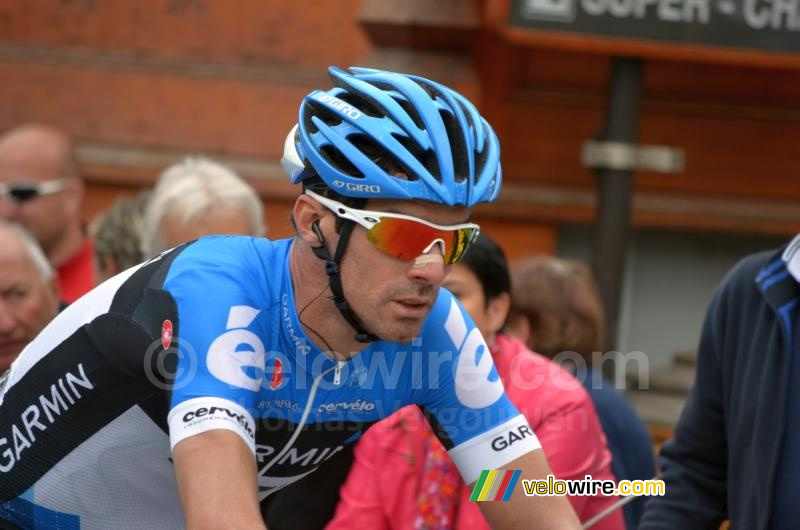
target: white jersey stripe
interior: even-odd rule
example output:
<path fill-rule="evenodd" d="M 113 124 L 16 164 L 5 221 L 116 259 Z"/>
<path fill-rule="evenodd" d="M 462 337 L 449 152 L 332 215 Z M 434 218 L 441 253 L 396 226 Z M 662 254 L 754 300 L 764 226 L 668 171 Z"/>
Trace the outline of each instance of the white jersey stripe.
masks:
<path fill-rule="evenodd" d="M 504 423 L 459 445 L 448 451 L 449 456 L 458 469 L 465 483 L 470 484 L 478 480 L 482 471 L 488 469 L 499 469 L 527 453 L 541 448 L 541 444 L 523 415 L 519 415 Z"/>

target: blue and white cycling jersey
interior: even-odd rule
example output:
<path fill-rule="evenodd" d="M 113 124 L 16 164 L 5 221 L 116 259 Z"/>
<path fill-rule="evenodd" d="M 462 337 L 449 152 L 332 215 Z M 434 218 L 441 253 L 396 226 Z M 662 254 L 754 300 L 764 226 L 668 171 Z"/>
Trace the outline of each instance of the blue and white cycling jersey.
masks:
<path fill-rule="evenodd" d="M 211 237 L 180 247 L 104 283 L 65 311 L 24 351 L 5 379 L 0 400 L 0 518 L 24 527 L 97 528 L 172 528 L 183 524 L 169 450 L 185 438 L 213 429 L 228 429 L 240 435 L 257 457 L 261 500 L 305 477 L 354 443 L 367 427 L 406 404 L 421 406 L 467 483 L 477 480 L 481 470 L 497 468 L 540 446 L 534 433 L 506 396 L 482 336 L 454 296 L 442 289 L 417 338 L 405 344 L 376 341 L 347 362 L 336 362 L 307 338 L 298 320 L 289 265 L 292 240 L 270 241 L 262 238 Z"/>
<path fill-rule="evenodd" d="M 358 438 L 363 428 L 407 404 L 419 404 L 438 426 L 437 431 L 467 483 L 477 480 L 481 470 L 496 468 L 530 450 L 535 440 L 524 419 L 506 397 L 483 337 L 454 297 L 442 289 L 418 337 L 406 345 L 380 341 L 369 344 L 349 362 L 336 362 L 306 338 L 297 317 L 289 265 L 290 240 L 271 242 L 264 239 L 232 238 L 207 238 L 189 247 L 173 262 L 164 286 L 177 302 L 182 339 L 200 356 L 196 368 L 187 354 L 178 369 L 194 376 L 191 382 L 172 391 L 170 427 L 172 446 L 187 436 L 212 428 L 228 428 L 240 434 L 255 452 L 262 467 L 259 485 L 265 494 L 311 472 L 317 464 Z M 523 429 L 519 442 L 499 451 L 492 449 L 492 439 L 518 432 Z M 215 410 L 197 417 L 197 410 Z"/>

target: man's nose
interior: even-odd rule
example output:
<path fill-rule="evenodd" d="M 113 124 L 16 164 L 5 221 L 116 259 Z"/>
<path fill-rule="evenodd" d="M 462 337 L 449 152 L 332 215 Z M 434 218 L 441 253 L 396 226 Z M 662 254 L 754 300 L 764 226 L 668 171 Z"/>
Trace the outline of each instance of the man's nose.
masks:
<path fill-rule="evenodd" d="M 16 320 L 8 309 L 8 307 L 0 300 L 0 336 L 9 336 L 15 330 L 16 326 Z"/>
<path fill-rule="evenodd" d="M 431 284 L 437 285 L 444 281 L 445 273 L 444 262 L 440 245 L 434 245 L 428 252 L 417 257 L 412 264 L 409 274 L 412 278 L 424 281 Z"/>

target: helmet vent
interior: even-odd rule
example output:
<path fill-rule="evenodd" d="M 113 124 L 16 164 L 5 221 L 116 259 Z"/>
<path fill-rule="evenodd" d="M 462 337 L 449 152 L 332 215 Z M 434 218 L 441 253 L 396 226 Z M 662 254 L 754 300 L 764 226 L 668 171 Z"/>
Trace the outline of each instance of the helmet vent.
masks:
<path fill-rule="evenodd" d="M 399 179 L 412 181 L 418 179 L 418 176 L 403 164 L 402 160 L 393 153 L 384 148 L 367 136 L 358 134 L 360 135 L 351 135 L 348 140 L 378 166 L 383 171 Z"/>
<path fill-rule="evenodd" d="M 341 172 L 356 178 L 364 178 L 364 174 L 344 156 L 342 155 L 340 151 L 330 144 L 328 144 L 321 147 L 320 151 L 327 161 L 335 167 Z"/>
<path fill-rule="evenodd" d="M 339 115 L 325 106 L 318 103 L 311 98 L 307 98 L 305 104 L 311 109 L 306 109 L 306 116 L 312 114 L 329 126 L 334 127 L 342 123 L 342 120 Z"/>
<path fill-rule="evenodd" d="M 457 104 L 458 104 L 467 121 L 468 125 L 471 129 L 470 133 L 474 133 L 474 129 L 476 128 L 476 124 L 474 123 L 472 118 L 472 114 L 466 106 L 462 102 L 457 100 Z"/>
<path fill-rule="evenodd" d="M 460 182 L 465 181 L 469 175 L 469 167 L 467 147 L 464 133 L 454 115 L 448 110 L 440 109 L 440 115 L 445 125 L 451 147 L 454 169 L 454 177 L 455 181 Z"/>
<path fill-rule="evenodd" d="M 308 134 L 315 134 L 319 132 L 319 128 L 314 123 L 312 119 L 311 120 L 312 114 L 307 111 L 302 114 L 303 125 Z"/>
<path fill-rule="evenodd" d="M 426 168 L 437 181 L 441 182 L 442 178 L 440 169 L 436 155 L 433 150 L 426 150 L 423 157 L 422 161 Z"/>
<path fill-rule="evenodd" d="M 484 143 L 483 150 L 479 152 L 476 150 L 474 154 L 475 158 L 475 172 L 477 176 L 482 172 L 486 162 L 489 151 L 488 143 Z M 478 126 L 485 128 L 484 129 L 484 133 L 487 137 L 492 134 L 487 125 L 481 122 Z"/>
<path fill-rule="evenodd" d="M 425 125 L 416 109 L 405 98 L 399 97 L 394 98 L 401 107 L 412 120 L 418 129 L 422 130 L 426 129 Z"/>
<path fill-rule="evenodd" d="M 427 159 L 431 158 L 432 152 L 421 149 L 419 145 L 410 137 L 404 135 L 392 134 L 393 138 L 405 148 L 415 158 L 423 164 L 429 172 L 433 173 L 432 167 L 428 167 Z M 410 168 L 406 168 L 407 180 L 413 181 L 418 180 L 418 176 Z M 437 169 L 435 157 L 433 157 L 433 167 Z"/>

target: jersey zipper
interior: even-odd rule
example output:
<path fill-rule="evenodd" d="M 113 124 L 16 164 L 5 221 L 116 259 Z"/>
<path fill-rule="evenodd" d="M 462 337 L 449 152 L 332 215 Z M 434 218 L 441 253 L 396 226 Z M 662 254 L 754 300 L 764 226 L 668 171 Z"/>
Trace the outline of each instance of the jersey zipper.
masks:
<path fill-rule="evenodd" d="M 340 384 L 341 376 L 341 370 L 345 363 L 345 361 L 337 361 L 337 363 L 335 367 L 333 383 L 334 385 L 338 385 Z"/>

